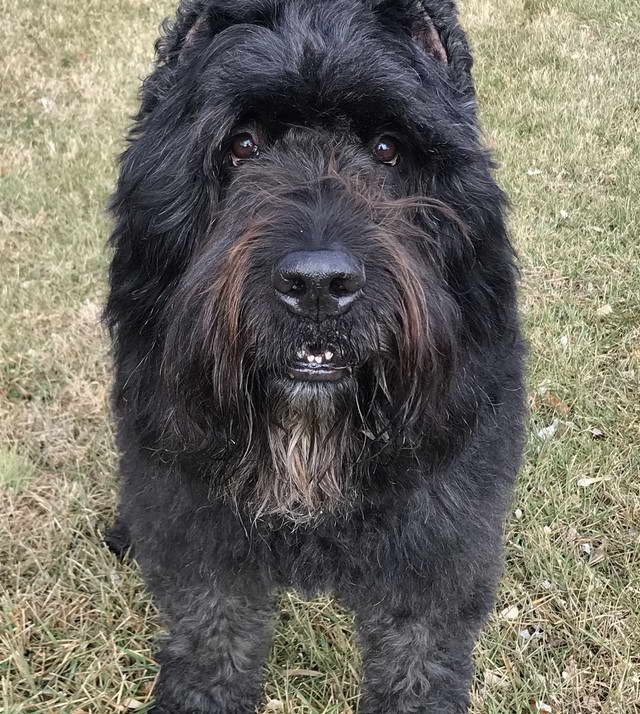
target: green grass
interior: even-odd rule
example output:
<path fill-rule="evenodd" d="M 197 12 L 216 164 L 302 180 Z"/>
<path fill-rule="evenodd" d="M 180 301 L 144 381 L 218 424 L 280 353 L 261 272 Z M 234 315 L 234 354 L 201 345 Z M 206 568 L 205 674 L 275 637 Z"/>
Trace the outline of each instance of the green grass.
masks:
<path fill-rule="evenodd" d="M 502 165 L 498 176 L 513 200 L 512 226 L 523 269 L 522 302 L 530 347 L 531 438 L 507 534 L 506 572 L 494 614 L 478 646 L 473 714 L 551 713 L 556 714 L 626 714 L 640 711 L 640 336 L 640 81 L 640 4 L 616 0 L 464 0 L 463 13 L 477 56 L 476 74 L 487 137 Z M 151 647 L 158 624 L 134 567 L 118 565 L 100 544 L 100 532 L 114 511 L 115 459 L 107 407 L 109 377 L 106 342 L 96 320 L 105 290 L 105 201 L 115 176 L 114 165 L 141 76 L 147 71 L 158 23 L 171 9 L 167 0 L 0 1 L 0 79 L 3 109 L 0 124 L 0 579 L 0 711 L 4 714 L 97 714 L 145 710 L 156 671 Z M 325 601 L 304 603 L 291 596 L 282 600 L 282 617 L 268 671 L 266 712 L 342 714 L 355 710 L 359 662 L 351 639 L 350 618 Z M 543 439 L 540 431 L 554 424 L 554 438 Z"/>

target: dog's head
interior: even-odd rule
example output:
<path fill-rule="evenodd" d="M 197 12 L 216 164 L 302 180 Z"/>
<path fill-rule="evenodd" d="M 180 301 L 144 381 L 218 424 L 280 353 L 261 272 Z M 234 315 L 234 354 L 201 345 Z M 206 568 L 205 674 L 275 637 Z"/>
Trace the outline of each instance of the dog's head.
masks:
<path fill-rule="evenodd" d="M 468 49 L 451 3 L 347 0 L 210 0 L 182 4 L 177 20 L 158 47 L 158 66 L 144 85 L 142 106 L 112 207 L 118 220 L 108 308 L 118 350 L 120 397 L 153 447 L 182 456 L 189 454 L 209 469 L 222 462 L 227 494 L 254 504 L 254 510 L 300 517 L 349 500 L 385 459 L 420 450 L 428 440 L 434 457 L 473 398 L 458 392 L 474 349 L 497 340 L 508 326 L 513 286 L 511 256 L 502 221 L 502 195 L 491 178 L 489 160 L 479 141 Z"/>

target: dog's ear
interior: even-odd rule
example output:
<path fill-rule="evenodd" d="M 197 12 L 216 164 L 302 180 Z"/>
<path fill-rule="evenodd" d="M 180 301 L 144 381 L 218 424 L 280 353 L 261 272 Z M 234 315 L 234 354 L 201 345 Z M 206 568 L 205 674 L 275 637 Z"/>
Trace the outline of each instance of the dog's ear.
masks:
<path fill-rule="evenodd" d="M 385 26 L 395 28 L 409 34 L 418 48 L 446 67 L 447 72 L 460 91 L 470 96 L 474 95 L 472 72 L 473 61 L 465 33 L 459 23 L 455 0 L 371 0 L 376 14 Z"/>
<path fill-rule="evenodd" d="M 181 51 L 188 50 L 196 41 L 196 40 L 201 34 L 208 33 L 209 20 L 207 15 L 204 14 L 197 17 L 186 34 L 182 43 Z"/>
<path fill-rule="evenodd" d="M 448 63 L 448 56 L 440 29 L 436 24 L 434 15 L 423 0 L 373 0 L 373 8 L 380 21 L 387 27 L 400 27 L 411 36 L 417 45 L 428 54 L 440 62 Z"/>
<path fill-rule="evenodd" d="M 205 11 L 193 17 L 188 21 L 183 24 L 182 31 L 177 52 L 177 58 L 179 63 L 183 61 L 193 48 L 197 46 L 202 42 L 206 42 L 213 36 L 214 32 L 209 14 Z"/>
<path fill-rule="evenodd" d="M 162 25 L 162 35 L 156 43 L 157 65 L 161 66 L 165 65 L 171 67 L 181 63 L 191 51 L 212 38 L 220 28 L 214 20 L 214 16 L 203 0 L 198 0 L 194 2 L 181 2 L 174 19 L 167 18 Z M 225 14 L 220 13 L 219 21 L 221 22 L 227 19 Z"/>
<path fill-rule="evenodd" d="M 426 53 L 431 55 L 437 60 L 448 63 L 448 55 L 440 31 L 436 26 L 432 17 L 422 1 L 417 0 L 415 14 L 412 19 L 411 29 L 411 33 L 414 40 Z"/>

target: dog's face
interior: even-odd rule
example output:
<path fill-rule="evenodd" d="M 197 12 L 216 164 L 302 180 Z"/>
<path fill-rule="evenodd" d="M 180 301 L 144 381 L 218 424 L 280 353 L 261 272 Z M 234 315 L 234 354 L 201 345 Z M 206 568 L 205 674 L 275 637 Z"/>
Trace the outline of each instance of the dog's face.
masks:
<path fill-rule="evenodd" d="M 478 141 L 468 53 L 457 25 L 446 28 L 447 16 L 435 20 L 417 3 L 332 0 L 328 2 L 208 3 L 178 24 L 163 64 L 148 82 L 136 141 L 124 159 L 120 193 L 129 173 L 140 177 L 134 191 L 147 206 L 146 233 L 163 236 L 154 256 L 163 287 L 155 306 L 161 339 L 163 396 L 184 450 L 230 455 L 235 446 L 235 497 L 249 487 L 258 510 L 301 515 L 346 498 L 358 467 L 390 447 L 416 448 L 427 431 L 448 418 L 446 400 L 465 349 L 487 337 L 486 327 L 502 296 L 483 292 L 485 274 L 500 271 L 508 251 L 501 220 L 501 195 L 489 175 L 489 162 Z"/>

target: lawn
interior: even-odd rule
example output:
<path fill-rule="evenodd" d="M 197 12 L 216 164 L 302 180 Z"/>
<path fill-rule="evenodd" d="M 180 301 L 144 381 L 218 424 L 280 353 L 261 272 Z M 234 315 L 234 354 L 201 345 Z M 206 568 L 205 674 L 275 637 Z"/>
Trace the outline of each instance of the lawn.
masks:
<path fill-rule="evenodd" d="M 526 460 L 508 524 L 506 571 L 493 616 L 477 648 L 473 714 L 631 714 L 640 710 L 640 198 L 640 3 L 607 0 L 463 0 L 463 17 L 477 55 L 476 73 L 487 139 L 501 164 L 497 176 L 512 198 L 512 229 L 522 268 L 522 307 L 531 350 L 528 379 L 531 413 Z M 104 714 L 147 710 L 156 669 L 151 653 L 157 618 L 134 566 L 118 564 L 101 544 L 101 533 L 114 512 L 116 459 L 108 413 L 109 370 L 107 346 L 98 318 L 105 292 L 106 240 L 109 228 L 104 209 L 140 77 L 148 70 L 159 21 L 173 9 L 167 0 L 0 0 L 0 349 L 0 713 L 5 714 Z M 345 714 L 356 711 L 358 666 L 348 616 L 326 601 L 304 603 L 291 594 L 282 600 L 282 616 L 267 674 L 265 713 Z"/>

